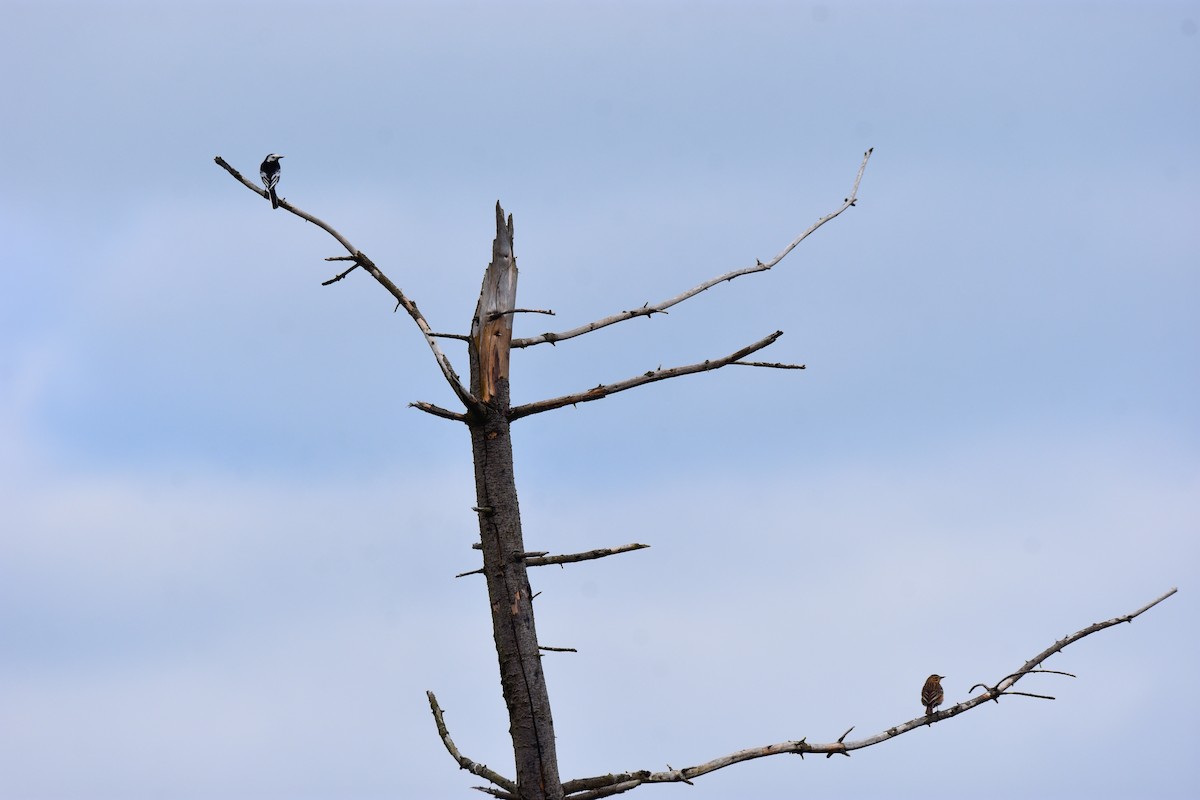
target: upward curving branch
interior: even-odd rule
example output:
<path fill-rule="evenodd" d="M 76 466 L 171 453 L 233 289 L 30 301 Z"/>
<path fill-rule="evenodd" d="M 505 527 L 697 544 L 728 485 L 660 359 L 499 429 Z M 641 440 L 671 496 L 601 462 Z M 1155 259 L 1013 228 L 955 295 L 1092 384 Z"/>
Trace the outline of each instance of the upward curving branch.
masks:
<path fill-rule="evenodd" d="M 755 265 L 734 270 L 708 280 L 680 294 L 654 304 L 646 304 L 639 308 L 620 312 L 569 330 L 555 333 L 546 333 L 533 337 L 513 339 L 510 346 L 514 348 L 523 348 L 545 343 L 555 344 L 626 320 L 665 312 L 669 308 L 693 297 L 719 284 L 746 275 L 769 270 L 775 266 L 805 239 L 826 223 L 834 219 L 856 204 L 858 189 L 873 148 L 865 152 L 850 193 L 836 210 L 820 218 L 768 262 L 757 261 Z"/>
<path fill-rule="evenodd" d="M 861 740 L 844 741 L 853 727 L 832 743 L 807 743 L 807 738 L 740 750 L 695 766 L 656 772 L 645 770 L 566 781 L 563 785 L 565 800 L 591 800 L 624 792 L 643 784 L 680 782 L 691 783 L 692 779 L 738 763 L 769 756 L 788 753 L 801 755 L 816 753 L 830 757 L 836 754 L 849 756 L 851 751 L 865 748 L 894 738 L 915 729 L 949 719 L 979 706 L 990 700 L 998 702 L 1001 696 L 1022 694 L 1050 699 L 1046 696 L 1011 691 L 1011 687 L 1029 673 L 1054 671 L 1038 669 L 1041 663 L 1074 642 L 1098 631 L 1131 621 L 1177 592 L 1175 587 L 1131 613 L 1091 625 L 1055 643 L 1024 663 L 1021 668 L 989 687 L 985 685 L 983 694 L 934 714 L 913 719 Z"/>
<path fill-rule="evenodd" d="M 361 267 L 366 271 L 396 299 L 400 307 L 405 309 L 421 331 L 445 379 L 461 402 L 469 409 L 473 408 L 479 403 L 465 387 L 435 339 L 433 331 L 415 303 L 375 265 L 367 255 L 352 245 L 348 239 L 326 222 L 291 204 L 284 198 L 279 198 L 279 207 L 286 210 L 326 231 L 347 250 L 349 257 L 336 257 L 330 260 L 349 260 L 354 262 L 354 266 L 324 284 L 328 285 L 339 280 L 356 267 Z M 268 198 L 267 192 L 244 176 L 218 155 L 214 158 L 215 163 L 225 169 L 231 176 L 262 197 Z"/>

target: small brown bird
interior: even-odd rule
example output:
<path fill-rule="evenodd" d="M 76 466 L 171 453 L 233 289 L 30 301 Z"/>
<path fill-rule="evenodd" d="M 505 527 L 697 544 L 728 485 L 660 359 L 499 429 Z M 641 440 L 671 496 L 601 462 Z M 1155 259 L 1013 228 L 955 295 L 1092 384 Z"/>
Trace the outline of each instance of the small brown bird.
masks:
<path fill-rule="evenodd" d="M 934 674 L 929 676 L 925 682 L 921 692 L 921 702 L 925 706 L 927 715 L 932 715 L 936 707 L 942 703 L 944 698 L 943 690 L 940 682 L 945 676 Z"/>

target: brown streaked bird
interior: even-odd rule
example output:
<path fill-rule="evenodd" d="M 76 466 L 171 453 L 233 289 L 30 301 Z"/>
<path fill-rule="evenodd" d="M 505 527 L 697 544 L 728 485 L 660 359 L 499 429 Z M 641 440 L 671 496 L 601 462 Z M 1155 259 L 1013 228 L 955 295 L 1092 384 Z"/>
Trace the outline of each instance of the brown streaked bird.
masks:
<path fill-rule="evenodd" d="M 945 676 L 934 674 L 929 676 L 925 682 L 921 692 L 921 702 L 925 707 L 927 716 L 935 713 L 935 708 L 943 702 L 944 696 L 943 690 L 940 682 Z"/>

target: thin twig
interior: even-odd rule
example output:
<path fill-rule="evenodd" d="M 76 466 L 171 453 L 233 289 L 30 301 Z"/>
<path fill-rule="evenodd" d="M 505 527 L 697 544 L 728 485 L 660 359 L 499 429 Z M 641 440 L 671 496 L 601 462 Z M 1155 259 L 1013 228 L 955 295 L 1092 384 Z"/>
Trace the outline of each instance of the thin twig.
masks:
<path fill-rule="evenodd" d="M 450 755 L 454 758 L 461 768 L 487 780 L 514 796 L 519 794 L 516 783 L 495 772 L 485 765 L 478 764 L 460 753 L 450 736 L 443 717 L 443 712 L 440 708 L 433 692 L 427 690 L 427 696 L 439 735 Z"/>
<path fill-rule="evenodd" d="M 1041 699 L 1054 700 L 1057 698 L 1051 696 L 1011 690 L 1002 693 L 1003 696 L 1011 696 L 1015 695 L 1020 696 L 1024 696 Z"/>
<path fill-rule="evenodd" d="M 283 198 L 279 198 L 279 206 L 324 230 L 339 242 L 355 261 L 356 267 L 360 266 L 369 273 L 405 308 L 424 336 L 446 380 L 460 400 L 469 409 L 479 404 L 462 383 L 459 377 L 431 334 L 430 326 L 415 304 L 364 253 L 353 246 L 345 236 L 320 219 L 292 205 Z M 268 197 L 266 191 L 250 182 L 220 156 L 215 156 L 215 162 L 248 188 L 263 197 Z"/>
<path fill-rule="evenodd" d="M 516 308 L 508 310 L 491 312 L 488 316 L 490 320 L 494 320 L 509 314 L 528 313 L 555 316 L 555 312 L 551 310 L 531 309 L 521 308 Z"/>
<path fill-rule="evenodd" d="M 570 648 L 547 646 L 539 645 L 539 650 L 554 652 L 565 652 L 576 653 L 579 651 L 575 648 Z"/>
<path fill-rule="evenodd" d="M 861 740 L 844 741 L 853 728 L 847 730 L 836 742 L 812 744 L 803 739 L 740 750 L 695 766 L 658 772 L 623 773 L 569 781 L 562 784 L 569 800 L 580 800 L 584 794 L 572 794 L 573 788 L 596 790 L 626 784 L 689 782 L 694 778 L 742 762 L 783 753 L 794 753 L 802 756 L 806 753 L 845 754 L 889 740 L 923 726 L 948 719 L 970 710 L 999 695 L 1018 694 L 1007 690 L 1022 677 L 1033 672 L 1042 671 L 1039 666 L 1044 660 L 1076 641 L 1101 630 L 1125 622 L 1129 622 L 1176 593 L 1177 589 L 1173 588 L 1133 613 L 1091 625 L 1055 643 L 1025 663 L 1021 669 L 1005 678 L 983 694 L 929 716 L 924 715 Z M 1049 699 L 1048 696 L 1019 693 Z"/>
<path fill-rule="evenodd" d="M 430 336 L 437 338 L 443 338 L 452 339 L 469 342 L 471 341 L 471 337 L 465 334 L 451 333 L 431 332 Z"/>
<path fill-rule="evenodd" d="M 802 370 L 806 369 L 806 365 L 802 364 L 793 364 L 773 362 L 741 361 L 736 361 L 731 365 L 779 369 L 783 369 Z"/>
<path fill-rule="evenodd" d="M 473 789 L 488 794 L 501 800 L 521 800 L 516 795 L 500 790 L 489 787 L 481 786 L 474 786 Z"/>
<path fill-rule="evenodd" d="M 452 411 L 424 401 L 409 402 L 409 406 L 438 417 L 460 422 L 466 422 L 467 418 L 465 414 Z"/>
<path fill-rule="evenodd" d="M 344 271 L 336 275 L 332 278 L 321 283 L 322 286 L 328 286 L 343 279 L 354 270 L 359 268 L 360 264 L 356 261 L 354 264 Z M 334 259 L 325 259 L 329 261 Z M 341 261 L 346 259 L 337 259 Z"/>
<path fill-rule="evenodd" d="M 1036 673 L 1055 674 L 1074 678 L 1078 677 L 1071 673 L 1056 670 L 1040 669 L 1032 669 L 1022 674 L 1032 674 Z M 987 684 L 980 683 L 972 686 L 968 691 L 973 692 L 978 688 L 982 688 L 986 690 L 990 688 Z M 1002 681 L 1019 677 L 1019 673 L 1013 673 L 1000 680 Z"/>
<path fill-rule="evenodd" d="M 512 348 L 523 348 L 548 342 L 552 344 L 579 336 L 633 318 L 662 313 L 667 309 L 721 283 L 729 281 L 741 276 L 769 270 L 785 258 L 796 246 L 822 226 L 855 205 L 858 191 L 867 163 L 873 151 L 872 147 L 864 155 L 849 195 L 838 209 L 822 217 L 797 237 L 775 257 L 766 263 L 759 261 L 753 266 L 733 270 L 704 282 L 683 293 L 655 304 L 646 304 L 639 308 L 618 313 L 563 332 L 542 334 L 534 337 L 513 339 L 511 344 Z"/>
<path fill-rule="evenodd" d="M 695 364 L 665 369 L 660 367 L 631 378 L 608 385 L 602 384 L 587 391 L 522 405 L 511 409 L 508 417 L 513 420 L 570 405 L 598 400 L 616 393 L 649 383 L 690 374 L 721 368 L 772 344 L 782 335 L 782 331 L 777 331 L 764 338 L 725 357 L 706 361 Z"/>

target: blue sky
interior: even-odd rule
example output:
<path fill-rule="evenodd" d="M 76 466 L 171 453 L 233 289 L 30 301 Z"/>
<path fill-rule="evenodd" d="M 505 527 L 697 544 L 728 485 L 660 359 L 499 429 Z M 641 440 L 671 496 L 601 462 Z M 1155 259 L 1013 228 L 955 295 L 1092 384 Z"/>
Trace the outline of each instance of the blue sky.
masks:
<path fill-rule="evenodd" d="M 477 566 L 469 442 L 460 427 L 407 408 L 409 401 L 455 403 L 413 325 L 365 275 L 322 288 L 338 246 L 315 228 L 260 201 L 212 163 L 218 153 L 250 175 L 267 152 L 285 153 L 280 194 L 339 228 L 417 301 L 436 330 L 466 331 L 490 250 L 495 200 L 515 215 L 521 304 L 558 313 L 519 319 L 518 336 L 562 329 L 675 294 L 707 278 L 770 256 L 847 195 L 864 149 L 876 147 L 854 208 L 816 233 L 775 270 L 715 288 L 663 315 L 514 355 L 514 401 L 526 402 L 728 352 L 782 328 L 764 359 L 807 363 L 806 372 L 732 369 L 676 380 L 515 424 L 516 471 L 528 546 L 561 553 L 642 540 L 652 548 L 615 559 L 533 572 L 542 642 L 580 651 L 546 659 L 563 777 L 696 764 L 734 750 L 789 739 L 869 735 L 918 715 L 920 682 L 936 670 L 955 703 L 977 682 L 998 680 L 1063 634 L 1134 609 L 1175 585 L 1180 593 L 1136 622 L 1088 638 L 1047 663 L 1080 677 L 1028 679 L 1056 702 L 1014 698 L 842 759 L 766 759 L 639 794 L 693 797 L 1187 797 L 1197 790 L 1195 586 L 1200 575 L 1200 225 L 1200 3 L 245 3 L 6 3 L 0 39 L 1 163 L 0 442 L 0 796 L 17 800 L 466 797 L 479 780 L 457 769 L 437 739 L 423 692 L 436 691 L 461 750 L 505 773 L 512 764 L 482 581 L 451 576 Z M 465 375 L 465 351 L 451 340 L 445 349 Z"/>

